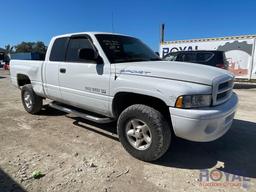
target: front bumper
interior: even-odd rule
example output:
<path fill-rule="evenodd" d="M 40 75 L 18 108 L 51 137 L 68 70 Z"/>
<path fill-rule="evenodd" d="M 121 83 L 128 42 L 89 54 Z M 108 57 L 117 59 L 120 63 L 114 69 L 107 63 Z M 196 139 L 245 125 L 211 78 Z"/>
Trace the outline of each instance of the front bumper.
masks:
<path fill-rule="evenodd" d="M 230 99 L 226 102 L 218 106 L 200 109 L 182 109 L 174 108 L 170 107 L 169 110 L 171 115 L 171 119 L 174 132 L 177 137 L 180 137 L 188 140 L 202 142 L 206 142 L 215 140 L 222 136 L 228 131 L 232 124 L 238 103 L 238 99 L 237 94 L 233 93 Z"/>

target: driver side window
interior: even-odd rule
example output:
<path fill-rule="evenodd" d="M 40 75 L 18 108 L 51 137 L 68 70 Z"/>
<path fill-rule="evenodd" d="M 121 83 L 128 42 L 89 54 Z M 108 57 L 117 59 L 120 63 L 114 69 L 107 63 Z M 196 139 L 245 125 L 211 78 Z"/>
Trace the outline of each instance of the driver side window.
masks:
<path fill-rule="evenodd" d="M 93 49 L 92 45 L 89 39 L 87 38 L 72 38 L 74 39 L 70 39 L 68 46 L 66 58 L 66 61 L 75 62 L 94 62 L 92 61 L 87 61 L 79 58 L 79 50 L 81 49 L 88 48 Z"/>

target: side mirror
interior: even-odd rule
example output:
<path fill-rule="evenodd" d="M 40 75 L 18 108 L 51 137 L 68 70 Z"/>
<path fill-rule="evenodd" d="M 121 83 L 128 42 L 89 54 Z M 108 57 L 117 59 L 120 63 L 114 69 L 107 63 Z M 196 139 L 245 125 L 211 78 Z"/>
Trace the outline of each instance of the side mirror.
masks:
<path fill-rule="evenodd" d="M 97 60 L 98 56 L 98 55 L 93 49 L 87 48 L 82 48 L 84 49 L 80 49 L 79 52 L 79 58 L 83 60 Z"/>

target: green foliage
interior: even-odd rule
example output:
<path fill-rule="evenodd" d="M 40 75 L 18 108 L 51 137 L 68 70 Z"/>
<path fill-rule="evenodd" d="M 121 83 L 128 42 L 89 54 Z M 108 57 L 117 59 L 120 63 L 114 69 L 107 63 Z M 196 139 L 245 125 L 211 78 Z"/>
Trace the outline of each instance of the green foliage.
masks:
<path fill-rule="evenodd" d="M 47 48 L 43 42 L 39 41 L 35 43 L 32 47 L 33 48 L 33 52 L 44 53 L 46 53 Z"/>
<path fill-rule="evenodd" d="M 45 45 L 42 41 L 39 41 L 35 42 L 22 42 L 19 44 L 15 46 L 7 45 L 5 46 L 5 50 L 6 49 L 8 53 L 12 53 L 29 52 L 35 52 L 45 54 L 47 49 L 47 45 L 46 47 Z"/>
<path fill-rule="evenodd" d="M 16 52 L 16 53 L 23 52 L 32 52 L 33 48 L 32 49 L 33 43 L 31 42 L 23 42 L 15 46 Z"/>
<path fill-rule="evenodd" d="M 40 178 L 45 176 L 46 175 L 40 172 L 42 171 L 37 170 L 32 173 L 32 177 L 35 179 L 40 179 Z"/>
<path fill-rule="evenodd" d="M 16 52 L 16 53 L 23 52 L 31 52 L 46 53 L 47 48 L 44 44 L 43 42 L 39 41 L 37 42 L 23 42 L 15 46 Z"/>

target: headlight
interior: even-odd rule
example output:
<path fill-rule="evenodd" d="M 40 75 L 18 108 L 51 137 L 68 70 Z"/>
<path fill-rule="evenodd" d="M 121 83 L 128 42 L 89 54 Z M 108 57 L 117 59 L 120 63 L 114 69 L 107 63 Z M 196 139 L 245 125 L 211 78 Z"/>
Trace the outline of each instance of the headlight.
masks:
<path fill-rule="evenodd" d="M 180 108 L 191 108 L 206 107 L 211 105 L 211 95 L 187 95 L 183 96 L 179 96 L 177 100 L 176 101 L 175 107 Z"/>

